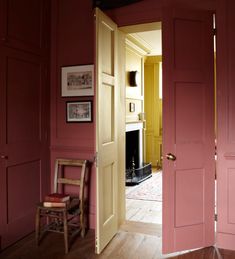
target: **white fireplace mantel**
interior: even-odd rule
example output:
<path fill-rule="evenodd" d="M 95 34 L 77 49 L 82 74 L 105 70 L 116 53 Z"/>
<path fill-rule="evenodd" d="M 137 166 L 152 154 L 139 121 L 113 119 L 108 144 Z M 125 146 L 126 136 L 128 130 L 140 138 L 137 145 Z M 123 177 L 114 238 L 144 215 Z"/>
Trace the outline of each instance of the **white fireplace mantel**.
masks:
<path fill-rule="evenodd" d="M 137 130 L 142 130 L 143 128 L 143 123 L 141 120 L 140 122 L 136 122 L 126 123 L 126 132 Z"/>

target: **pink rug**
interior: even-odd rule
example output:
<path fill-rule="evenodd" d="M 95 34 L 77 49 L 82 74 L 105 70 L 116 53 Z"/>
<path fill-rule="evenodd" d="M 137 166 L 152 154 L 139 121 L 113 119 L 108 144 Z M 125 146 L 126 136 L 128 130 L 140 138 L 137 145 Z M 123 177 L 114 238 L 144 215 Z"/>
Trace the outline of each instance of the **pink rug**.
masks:
<path fill-rule="evenodd" d="M 126 198 L 128 199 L 145 200 L 158 201 L 162 201 L 162 172 L 156 172 L 158 173 L 154 173 L 152 177 L 148 179 L 136 186 L 128 188 L 126 194 Z"/>

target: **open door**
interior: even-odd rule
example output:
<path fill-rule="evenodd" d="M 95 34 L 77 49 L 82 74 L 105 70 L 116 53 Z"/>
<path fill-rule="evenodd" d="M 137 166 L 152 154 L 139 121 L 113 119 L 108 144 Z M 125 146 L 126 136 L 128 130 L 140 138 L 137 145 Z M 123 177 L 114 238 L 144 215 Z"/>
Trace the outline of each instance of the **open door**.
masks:
<path fill-rule="evenodd" d="M 118 228 L 117 205 L 117 189 L 118 185 L 117 168 L 118 151 L 117 132 L 118 123 L 117 120 L 117 41 L 117 25 L 98 9 L 96 9 L 96 77 L 96 90 L 97 88 L 96 95 L 96 129 L 97 127 L 96 138 L 97 166 L 96 170 L 97 194 L 97 214 L 96 237 L 96 252 L 100 253 L 103 249 L 117 232 Z"/>
<path fill-rule="evenodd" d="M 215 162 L 214 158 L 215 150 L 214 115 L 214 91 L 213 68 L 213 24 L 212 14 L 200 11 L 178 10 L 165 8 L 163 16 L 163 112 L 163 196 L 163 253 L 169 253 L 177 251 L 214 245 L 214 210 Z"/>

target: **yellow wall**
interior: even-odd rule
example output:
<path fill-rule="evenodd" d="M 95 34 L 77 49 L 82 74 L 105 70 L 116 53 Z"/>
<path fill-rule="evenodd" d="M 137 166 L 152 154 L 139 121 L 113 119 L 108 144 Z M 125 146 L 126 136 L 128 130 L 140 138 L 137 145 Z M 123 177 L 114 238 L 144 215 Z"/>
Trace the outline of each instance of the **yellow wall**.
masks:
<path fill-rule="evenodd" d="M 153 167 L 157 167 L 161 166 L 161 157 L 162 135 L 162 101 L 159 97 L 159 63 L 162 59 L 161 56 L 151 56 L 147 57 L 137 51 L 127 44 L 126 49 L 126 123 L 131 122 L 143 121 L 145 129 L 143 134 L 144 144 L 144 162 L 151 162 Z M 138 71 L 140 76 L 140 84 L 136 87 L 131 87 L 129 83 L 129 71 Z M 135 109 L 134 111 L 130 112 L 130 103 L 134 103 Z M 139 114 L 143 113 L 145 114 L 145 119 L 140 119 Z"/>
<path fill-rule="evenodd" d="M 145 106 L 144 104 L 146 123 L 146 162 L 152 162 L 152 165 L 158 167 L 161 163 L 161 156 L 162 134 L 162 99 L 159 98 L 159 63 L 162 59 L 161 56 L 150 56 L 152 57 L 147 57 L 144 66 L 144 86 Z"/>

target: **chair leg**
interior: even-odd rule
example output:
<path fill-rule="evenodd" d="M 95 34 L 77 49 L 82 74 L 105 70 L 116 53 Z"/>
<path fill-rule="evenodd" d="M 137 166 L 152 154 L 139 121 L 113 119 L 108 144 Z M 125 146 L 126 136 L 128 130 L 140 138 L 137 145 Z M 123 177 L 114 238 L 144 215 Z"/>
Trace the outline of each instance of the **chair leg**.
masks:
<path fill-rule="evenodd" d="M 40 208 L 37 208 L 36 215 L 35 231 L 36 239 L 36 244 L 39 245 L 40 231 Z"/>
<path fill-rule="evenodd" d="M 69 249 L 68 248 L 68 227 L 67 216 L 67 212 L 65 211 L 63 211 L 63 220 L 64 236 L 65 252 L 67 254 Z"/>
<path fill-rule="evenodd" d="M 85 227 L 84 216 L 83 211 L 80 215 L 80 221 L 81 233 L 81 237 L 84 238 L 85 234 Z"/>

